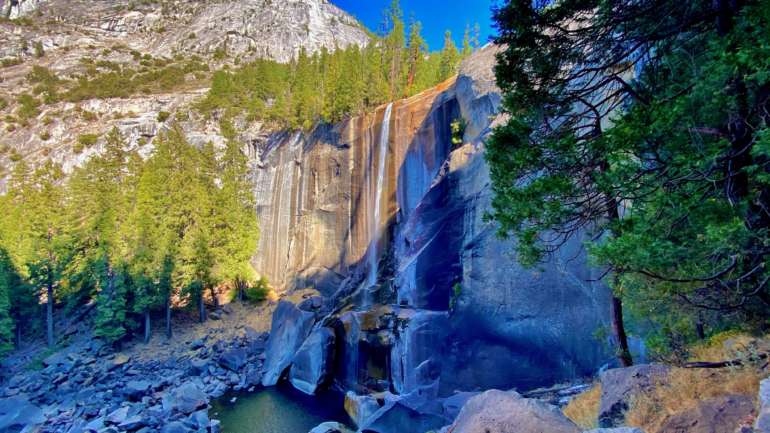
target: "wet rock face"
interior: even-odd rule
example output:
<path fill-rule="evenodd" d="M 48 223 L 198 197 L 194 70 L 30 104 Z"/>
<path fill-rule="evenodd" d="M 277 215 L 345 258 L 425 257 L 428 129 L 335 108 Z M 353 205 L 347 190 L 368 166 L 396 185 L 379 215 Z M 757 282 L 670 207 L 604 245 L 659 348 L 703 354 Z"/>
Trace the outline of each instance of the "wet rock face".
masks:
<path fill-rule="evenodd" d="M 588 268 L 580 237 L 572 240 L 558 254 L 534 270 L 521 267 L 514 257 L 515 240 L 498 240 L 495 225 L 482 219 L 491 206 L 490 171 L 484 159 L 484 143 L 496 121 L 501 98 L 492 71 L 497 49 L 488 45 L 463 63 L 458 77 L 426 92 L 336 125 L 319 127 L 310 134 L 276 134 L 255 148 L 257 201 L 262 235 L 255 265 L 277 287 L 289 292 L 295 288 L 314 287 L 348 313 L 338 315 L 335 379 L 347 389 L 376 391 L 391 390 L 402 395 L 419 390 L 446 397 L 456 391 L 498 387 L 527 389 L 589 374 L 613 358 L 592 335 L 609 321 L 609 292 L 603 284 L 588 282 L 599 275 Z M 467 125 L 462 145 L 453 145 L 451 124 L 462 117 Z"/>

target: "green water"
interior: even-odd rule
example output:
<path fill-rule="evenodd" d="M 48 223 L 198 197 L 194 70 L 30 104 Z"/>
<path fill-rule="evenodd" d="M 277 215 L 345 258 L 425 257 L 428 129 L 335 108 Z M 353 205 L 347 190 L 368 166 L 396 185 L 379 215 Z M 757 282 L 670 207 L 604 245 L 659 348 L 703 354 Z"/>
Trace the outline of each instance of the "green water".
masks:
<path fill-rule="evenodd" d="M 222 433 L 306 433 L 320 423 L 328 421 L 338 421 L 349 425 L 349 419 L 343 409 L 343 398 L 340 394 L 329 393 L 313 397 L 307 396 L 288 386 L 280 386 L 271 388 L 261 389 L 252 393 L 229 393 L 213 403 L 212 417 L 221 420 Z M 234 404 L 229 401 L 234 397 L 238 398 Z"/>

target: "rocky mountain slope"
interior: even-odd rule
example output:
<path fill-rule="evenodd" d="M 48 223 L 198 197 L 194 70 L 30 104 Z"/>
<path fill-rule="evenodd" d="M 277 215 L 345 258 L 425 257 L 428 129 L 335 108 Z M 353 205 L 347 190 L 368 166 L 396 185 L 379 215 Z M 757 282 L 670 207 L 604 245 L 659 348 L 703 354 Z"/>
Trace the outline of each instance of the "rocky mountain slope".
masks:
<path fill-rule="evenodd" d="M 304 48 L 307 52 L 368 44 L 368 34 L 353 18 L 325 0 L 308 0 L 277 2 L 250 0 L 208 2 L 184 1 L 131 2 L 126 0 L 94 1 L 47 0 L 13 3 L 11 15 L 20 19 L 0 21 L 0 62 L 0 116 L 0 191 L 15 161 L 23 159 L 33 164 L 48 158 L 61 162 L 67 171 L 80 164 L 99 149 L 101 136 L 114 127 L 118 128 L 133 146 L 144 146 L 173 119 L 162 119 L 161 112 L 178 113 L 192 141 L 218 141 L 217 122 L 197 116 L 191 105 L 210 87 L 210 76 L 213 71 L 259 58 L 288 62 Z M 100 96 L 99 87 L 110 88 L 104 81 L 110 74 L 143 73 L 147 78 L 146 86 L 125 92 L 117 97 L 111 94 Z M 67 83 L 93 82 L 92 91 L 75 97 L 53 97 L 40 86 L 60 85 L 65 79 Z M 27 113 L 19 114 L 20 96 L 32 93 L 37 100 Z M 52 74 L 41 82 L 29 78 L 35 67 L 43 67 Z M 199 66 L 190 67 L 192 60 Z"/>
<path fill-rule="evenodd" d="M 6 0 L 0 3 L 0 10 L 7 10 L 10 18 L 36 17 L 36 21 L 54 22 L 77 27 L 81 30 L 92 30 L 128 39 L 132 47 L 156 56 L 170 56 L 178 53 L 206 55 L 221 52 L 247 60 L 264 57 L 285 63 L 296 56 L 302 48 L 311 53 L 326 49 L 344 48 L 352 44 L 365 46 L 369 38 L 364 28 L 352 17 L 326 0 L 291 0 L 276 2 L 269 0 L 221 0 L 204 2 L 189 0 L 134 1 L 122 0 L 95 1 L 85 0 Z M 5 47 L 6 55 L 10 54 L 9 47 Z"/>

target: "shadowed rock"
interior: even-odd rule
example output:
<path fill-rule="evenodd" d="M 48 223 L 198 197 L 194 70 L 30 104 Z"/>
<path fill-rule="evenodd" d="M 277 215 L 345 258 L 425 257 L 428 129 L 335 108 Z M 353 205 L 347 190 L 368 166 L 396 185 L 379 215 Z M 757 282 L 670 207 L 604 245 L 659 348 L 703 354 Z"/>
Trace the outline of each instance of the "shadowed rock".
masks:
<path fill-rule="evenodd" d="M 657 364 L 639 365 L 627 368 L 612 369 L 601 373 L 599 378 L 601 382 L 602 392 L 599 413 L 599 425 L 604 428 L 617 427 L 624 425 L 625 415 L 633 398 L 637 395 L 653 386 L 657 380 L 665 376 L 670 371 L 668 367 Z"/>
<path fill-rule="evenodd" d="M 335 336 L 331 329 L 325 327 L 314 330 L 297 352 L 291 366 L 289 380 L 295 388 L 307 394 L 312 395 L 329 380 L 332 372 Z"/>
<path fill-rule="evenodd" d="M 316 317 L 313 313 L 301 310 L 289 301 L 281 301 L 273 314 L 271 332 L 268 340 L 262 382 L 263 386 L 275 386 L 291 363 L 295 355 L 311 331 Z"/>

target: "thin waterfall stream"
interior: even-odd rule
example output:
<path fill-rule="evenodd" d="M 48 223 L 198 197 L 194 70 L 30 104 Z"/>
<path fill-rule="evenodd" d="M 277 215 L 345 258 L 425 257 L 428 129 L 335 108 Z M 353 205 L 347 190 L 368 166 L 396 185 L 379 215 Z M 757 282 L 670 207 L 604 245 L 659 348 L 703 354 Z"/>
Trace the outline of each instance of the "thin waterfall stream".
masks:
<path fill-rule="evenodd" d="M 368 271 L 367 284 L 370 287 L 375 285 L 377 281 L 378 270 L 378 246 L 381 236 L 381 211 L 383 188 L 385 180 L 388 144 L 390 136 L 390 123 L 393 107 L 393 103 L 389 103 L 385 110 L 383 118 L 379 143 L 379 159 L 377 169 L 377 181 L 375 193 L 374 213 L 371 228 L 370 244 L 367 254 Z"/>

